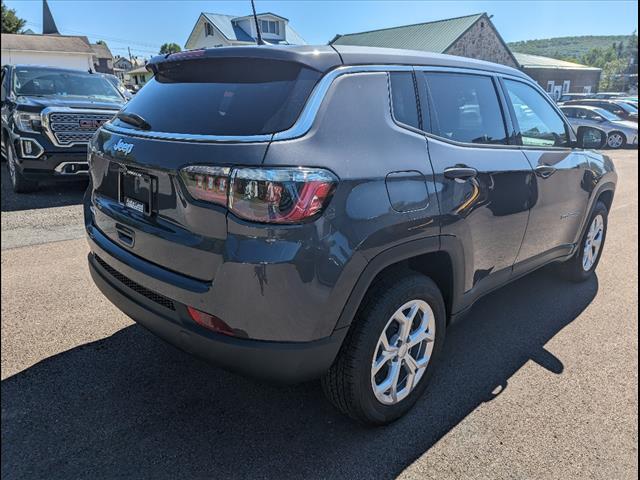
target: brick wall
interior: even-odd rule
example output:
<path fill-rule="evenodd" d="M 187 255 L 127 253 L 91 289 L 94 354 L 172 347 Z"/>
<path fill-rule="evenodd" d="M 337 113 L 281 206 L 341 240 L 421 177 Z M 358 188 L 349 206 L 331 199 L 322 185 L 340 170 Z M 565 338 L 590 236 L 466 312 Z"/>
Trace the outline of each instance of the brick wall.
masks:
<path fill-rule="evenodd" d="M 518 68 L 518 66 L 508 49 L 501 40 L 491 21 L 487 17 L 483 16 L 448 49 L 444 53 L 494 62 L 512 67 Z"/>

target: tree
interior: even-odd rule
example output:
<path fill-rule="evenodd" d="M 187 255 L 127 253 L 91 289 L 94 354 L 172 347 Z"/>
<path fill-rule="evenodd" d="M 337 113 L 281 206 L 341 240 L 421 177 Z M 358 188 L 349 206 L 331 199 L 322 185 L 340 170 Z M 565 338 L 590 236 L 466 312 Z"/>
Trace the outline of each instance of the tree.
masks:
<path fill-rule="evenodd" d="M 19 18 L 16 14 L 15 9 L 9 9 L 5 6 L 4 2 L 1 2 L 1 23 L 2 21 L 1 32 L 4 33 L 20 33 L 27 22 L 23 19 Z"/>
<path fill-rule="evenodd" d="M 95 43 L 98 45 L 102 45 L 107 46 L 106 42 L 103 40 L 99 40 Z"/>
<path fill-rule="evenodd" d="M 177 44 L 175 43 L 166 43 L 161 46 L 159 54 L 169 54 L 176 53 L 181 51 L 181 47 Z"/>

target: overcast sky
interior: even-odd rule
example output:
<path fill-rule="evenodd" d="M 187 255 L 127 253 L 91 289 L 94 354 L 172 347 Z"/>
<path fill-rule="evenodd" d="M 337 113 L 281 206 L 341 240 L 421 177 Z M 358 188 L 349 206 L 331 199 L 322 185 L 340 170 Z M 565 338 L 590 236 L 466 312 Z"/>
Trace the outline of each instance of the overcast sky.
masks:
<path fill-rule="evenodd" d="M 638 6 L 637 1 L 494 1 L 490 2 L 470 1 L 278 1 L 256 0 L 257 12 L 271 11 L 289 19 L 292 26 L 309 44 L 326 44 L 334 35 L 436 20 L 482 12 L 493 15 L 493 21 L 506 42 L 513 41 L 564 36 L 629 34 L 637 28 Z M 114 54 L 125 55 L 129 46 L 134 54 L 148 56 L 156 53 L 163 42 L 174 42 L 183 47 L 201 11 L 239 15 L 247 15 L 252 11 L 249 0 L 225 1 L 121 0 L 50 0 L 49 4 L 61 34 L 88 35 L 91 41 L 105 40 Z M 39 34 L 42 30 L 42 0 L 5 0 L 5 4 L 28 22 L 27 27 Z"/>

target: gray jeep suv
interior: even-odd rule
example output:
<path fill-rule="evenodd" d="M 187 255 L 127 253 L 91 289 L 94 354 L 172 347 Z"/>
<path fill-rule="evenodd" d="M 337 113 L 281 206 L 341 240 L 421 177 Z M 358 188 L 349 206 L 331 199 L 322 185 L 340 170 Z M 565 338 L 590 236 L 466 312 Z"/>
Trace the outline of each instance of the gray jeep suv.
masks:
<path fill-rule="evenodd" d="M 364 423 L 385 424 L 403 415 L 423 393 L 442 349 L 447 327 L 483 295 L 546 264 L 562 261 L 561 271 L 574 280 L 585 280 L 594 272 L 602 251 L 617 176 L 609 158 L 584 148 L 603 146 L 605 137 L 600 130 L 582 126 L 576 134 L 556 106 L 530 78 L 513 68 L 445 55 L 346 46 L 292 47 L 258 46 L 197 50 L 157 57 L 148 64 L 155 77 L 94 138 L 89 151 L 91 185 L 85 200 L 86 228 L 91 249 L 88 259 L 94 282 L 113 303 L 140 324 L 181 349 L 238 372 L 291 383 L 320 377 L 327 396 L 342 412 Z"/>

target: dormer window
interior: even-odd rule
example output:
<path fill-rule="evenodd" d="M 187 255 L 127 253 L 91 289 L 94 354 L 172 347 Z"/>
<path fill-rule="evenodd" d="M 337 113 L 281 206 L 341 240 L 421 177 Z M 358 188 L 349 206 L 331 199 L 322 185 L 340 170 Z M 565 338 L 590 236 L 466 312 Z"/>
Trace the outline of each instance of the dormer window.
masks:
<path fill-rule="evenodd" d="M 262 33 L 269 33 L 277 35 L 281 34 L 280 33 L 279 22 L 275 21 L 261 20 L 261 29 Z"/>
<path fill-rule="evenodd" d="M 205 36 L 214 36 L 214 29 L 213 27 L 209 22 L 205 23 Z"/>

